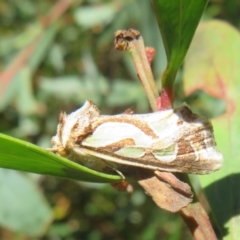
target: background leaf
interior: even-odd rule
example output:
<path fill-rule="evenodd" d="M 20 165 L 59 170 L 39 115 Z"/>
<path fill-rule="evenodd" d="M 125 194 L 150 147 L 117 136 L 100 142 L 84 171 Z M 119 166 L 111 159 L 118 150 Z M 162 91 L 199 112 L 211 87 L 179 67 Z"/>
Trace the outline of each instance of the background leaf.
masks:
<path fill-rule="evenodd" d="M 172 85 L 175 79 L 178 70 L 186 54 L 200 19 L 208 1 L 206 0 L 193 1 L 189 0 L 172 1 L 164 0 L 152 0 L 153 4 L 156 14 L 159 26 L 162 36 L 167 57 L 168 61 L 168 64 L 164 74 L 163 81 L 163 86 L 167 86 Z"/>
<path fill-rule="evenodd" d="M 16 137 L 43 147 L 50 147 L 51 137 L 55 134 L 60 111 L 72 112 L 81 106 L 87 98 L 91 98 L 103 114 L 115 114 L 124 112 L 129 107 L 137 114 L 151 111 L 141 92 L 141 87 L 129 55 L 115 50 L 113 42 L 114 34 L 119 29 L 135 28 L 141 32 L 146 45 L 156 48 L 156 55 L 152 67 L 156 79 L 160 79 L 166 67 L 166 56 L 150 0 L 116 0 L 72 1 L 58 0 L 53 2 L 45 0 L 39 1 L 20 0 L 16 1 L 0 1 L 0 59 L 0 100 L 0 132 Z M 38 175 L 39 180 L 27 179 L 38 186 L 51 207 L 53 220 L 49 229 L 46 228 L 38 239 L 141 239 L 192 239 L 191 235 L 180 217 L 158 209 L 138 186 L 134 186 L 135 190 L 130 198 L 127 194 L 114 191 L 109 185 L 78 182 L 63 178 Z M 214 125 L 219 151 L 234 143 L 233 157 L 226 159 L 220 174 L 226 170 L 233 173 L 216 181 L 218 188 L 214 182 L 218 175 L 201 176 L 202 185 L 206 179 L 206 190 L 213 209 L 217 211 L 216 220 L 220 220 L 225 237 L 238 239 L 238 203 L 232 200 L 238 192 L 238 143 L 237 98 L 231 99 L 234 90 L 237 97 L 238 88 L 237 78 L 231 83 L 232 75 L 227 75 L 232 91 L 227 96 L 236 107 L 233 115 L 236 119 L 225 126 L 226 122 L 219 126 Z M 197 85 L 203 81 L 200 94 L 187 92 L 187 100 L 181 94 L 183 73 L 180 68 L 177 80 L 175 103 L 187 102 L 195 110 L 208 117 L 220 116 L 230 105 L 224 104 L 226 99 L 218 99 L 204 93 L 208 85 L 215 91 L 219 90 L 217 81 L 204 82 L 205 78 L 194 80 L 200 73 L 197 64 L 190 78 L 186 78 L 185 91 L 187 84 Z M 183 40 L 182 44 L 173 45 L 174 39 L 178 40 L 179 29 L 171 26 L 182 26 L 180 22 L 170 22 L 180 18 L 179 8 L 170 9 L 168 4 L 191 4 L 183 9 L 184 17 L 191 17 L 191 12 L 184 11 L 193 5 L 202 3 L 202 1 L 190 1 L 160 0 L 155 2 L 155 12 L 157 3 L 164 3 L 164 8 L 168 8 L 170 12 L 159 12 L 159 20 L 162 14 L 169 19 L 165 31 L 165 35 L 170 35 L 171 50 L 184 49 L 187 45 Z M 204 19 L 222 19 L 239 28 L 239 14 L 239 5 L 237 1 L 211 1 L 204 14 Z M 228 41 L 216 50 L 220 56 L 222 51 L 228 60 L 223 62 L 222 72 L 227 66 L 237 66 L 227 71 L 237 74 L 238 61 L 233 61 L 225 55 L 228 51 L 238 55 L 238 44 L 234 48 L 228 36 L 235 37 L 228 32 L 214 39 L 212 32 L 217 31 L 219 26 L 208 32 L 208 39 L 202 44 L 198 44 L 198 48 L 208 47 L 208 41 L 214 41 L 208 51 L 212 50 L 221 41 Z M 39 148 L 37 153 L 24 146 L 16 146 L 22 156 L 26 151 L 25 160 L 32 161 L 39 166 L 34 159 L 39 158 L 54 166 L 58 166 L 55 170 L 62 176 L 66 176 L 61 169 L 67 168 L 57 157 Z M 15 239 L 34 239 L 9 227 L 4 227 L 4 218 L 0 225 L 0 238 L 4 240 Z M 22 61 L 19 68 L 13 68 L 8 71 L 8 66 L 13 66 L 19 55 L 23 51 L 40 35 L 39 41 L 34 50 L 25 52 L 29 57 Z M 16 74 L 22 69 L 27 70 L 28 82 L 26 81 L 28 95 L 18 101 L 16 96 L 25 94 L 23 87 L 12 76 L 20 77 Z M 95 11 L 91 19 L 86 18 L 92 26 L 85 21 L 85 25 L 79 24 L 75 15 L 86 7 Z M 179 57 L 174 50 L 171 54 L 175 64 L 181 64 L 182 51 Z M 107 16 L 97 14 L 98 9 L 103 9 L 107 6 L 111 8 Z M 9 72 L 7 88 L 3 87 L 6 82 L 1 73 Z M 10 160 L 9 153 L 15 149 L 9 147 L 4 158 Z M 190 62 L 197 61 L 200 53 L 197 51 Z M 2 180 L 6 186 L 11 186 L 9 177 Z M 187 23 L 183 28 L 192 28 L 192 24 Z M 174 79 L 175 70 L 172 66 L 173 73 L 169 78 Z M 25 108 L 27 96 L 30 108 Z M 15 147 L 15 140 L 7 142 Z M 234 128 L 229 127 L 232 122 L 236 124 Z M 231 138 L 226 133 L 228 127 Z M 41 163 L 42 170 L 47 166 Z M 1 138 L 0 143 L 7 143 Z M 37 230 L 39 226 L 31 226 Z M 21 217 L 26 215 L 21 212 Z M 201 11 L 202 7 L 195 11 Z M 5 196 L 1 192 L 1 198 Z M 234 209 L 230 209 L 231 203 Z M 231 129 L 236 130 L 236 134 Z"/>
<path fill-rule="evenodd" d="M 240 64 L 240 56 L 236 50 L 240 48 L 240 32 L 225 22 L 213 20 L 215 21 L 205 21 L 200 24 L 197 31 L 184 63 L 184 84 L 186 93 L 190 95 L 193 91 L 201 89 L 212 96 L 226 101 L 226 105 L 225 114 L 213 120 L 214 130 L 218 149 L 223 153 L 224 159 L 224 164 L 222 169 L 213 174 L 199 177 L 202 186 L 204 187 L 213 212 L 220 228 L 222 236 L 226 239 L 238 239 L 239 234 L 240 208 L 240 162 L 238 157 L 240 153 L 239 142 L 240 129 L 239 128 L 240 115 L 239 104 L 239 94 L 238 94 L 240 74 L 238 67 Z M 217 102 L 215 106 L 212 110 L 213 113 L 218 106 Z"/>

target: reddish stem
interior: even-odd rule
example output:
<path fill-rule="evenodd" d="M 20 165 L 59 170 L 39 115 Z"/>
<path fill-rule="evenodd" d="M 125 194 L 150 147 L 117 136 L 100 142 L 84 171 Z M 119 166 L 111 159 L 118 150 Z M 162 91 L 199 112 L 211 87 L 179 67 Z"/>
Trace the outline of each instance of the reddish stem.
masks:
<path fill-rule="evenodd" d="M 174 99 L 173 90 L 173 88 L 172 87 L 168 87 L 170 88 L 162 89 L 161 94 L 161 109 L 159 110 L 164 110 L 172 108 Z"/>
<path fill-rule="evenodd" d="M 166 110 L 172 108 L 173 106 L 174 97 L 173 93 L 173 89 L 174 88 L 170 87 L 167 89 L 162 89 L 161 94 L 161 98 L 160 96 L 157 100 L 157 107 L 159 111 L 162 110 Z"/>

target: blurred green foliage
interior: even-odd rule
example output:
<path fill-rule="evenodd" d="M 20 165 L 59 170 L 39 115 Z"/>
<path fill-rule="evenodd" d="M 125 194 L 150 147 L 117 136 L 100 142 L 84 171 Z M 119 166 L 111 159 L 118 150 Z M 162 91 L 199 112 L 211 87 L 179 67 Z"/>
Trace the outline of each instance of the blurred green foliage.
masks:
<path fill-rule="evenodd" d="M 104 115 L 124 112 L 129 106 L 137 113 L 150 111 L 144 92 L 137 78 L 135 69 L 127 53 L 118 52 L 114 48 L 113 40 L 115 31 L 121 29 L 135 28 L 139 30 L 144 38 L 146 45 L 154 47 L 157 53 L 152 67 L 156 78 L 159 79 L 166 66 L 166 58 L 157 24 L 150 1 L 142 0 L 111 0 L 68 1 L 68 6 L 66 11 L 53 6 L 65 1 L 52 1 L 9 0 L 0 2 L 0 110 L 0 132 L 29 141 L 43 147 L 50 147 L 51 137 L 55 134 L 59 113 L 63 110 L 69 113 L 80 106 L 87 99 L 92 99 Z M 174 240 L 192 238 L 178 215 L 159 210 L 138 186 L 134 186 L 136 190 L 131 197 L 124 193 L 117 192 L 108 185 L 90 184 L 44 176 L 17 173 L 19 178 L 24 180 L 16 180 L 13 185 L 10 180 L 15 172 L 3 169 L 0 173 L 0 190 L 1 196 L 0 209 L 4 207 L 7 211 L 5 216 L 1 210 L 0 217 L 0 239 L 37 239 L 65 239 L 69 240 L 82 239 L 96 240 L 101 239 L 169 239 Z M 236 10 L 240 6 L 234 1 L 225 1 L 219 2 L 211 1 L 206 11 L 206 18 L 221 18 L 239 26 L 239 18 Z M 25 214 L 32 215 L 33 220 L 25 221 L 22 208 L 34 204 L 35 213 L 28 210 Z M 23 197 L 15 189 L 30 189 Z M 179 103 L 184 97 L 180 87 L 177 94 Z M 224 110 L 211 114 L 211 109 L 204 114 L 210 116 L 218 115 Z M 194 106 L 194 101 L 198 102 L 199 95 L 190 98 Z M 15 197 L 19 205 L 14 201 L 6 207 L 3 203 L 10 202 Z M 34 203 L 30 202 L 34 195 L 38 200 Z M 1 187 L 1 183 L 7 186 L 8 192 Z M 178 77 L 178 84 L 181 85 L 181 73 Z M 17 213 L 11 218 L 7 217 L 13 212 Z M 33 184 L 39 188 L 29 187 Z M 35 223 L 35 229 L 30 225 Z M 44 200 L 42 193 L 46 196 Z M 40 216 L 44 212 L 44 217 Z"/>

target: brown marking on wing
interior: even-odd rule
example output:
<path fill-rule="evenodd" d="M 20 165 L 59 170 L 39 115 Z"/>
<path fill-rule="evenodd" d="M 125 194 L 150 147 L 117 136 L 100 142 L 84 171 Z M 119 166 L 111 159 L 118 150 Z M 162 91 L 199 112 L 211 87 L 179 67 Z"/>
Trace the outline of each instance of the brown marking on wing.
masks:
<path fill-rule="evenodd" d="M 66 116 L 67 116 L 65 112 L 61 112 L 59 117 L 59 121 L 57 129 L 57 134 L 58 136 L 60 141 L 62 142 L 62 131 L 66 121 L 65 122 Z"/>
<path fill-rule="evenodd" d="M 80 135 L 79 131 L 75 131 L 78 129 L 79 123 L 80 122 L 76 122 L 73 126 L 71 130 L 71 133 L 67 142 L 66 143 L 66 147 L 67 149 L 71 149 L 77 144 L 81 145 L 81 143 L 88 135 L 92 134 L 93 131 L 91 125 L 86 126 Z"/>
<path fill-rule="evenodd" d="M 152 154 L 152 152 L 149 152 L 140 158 L 131 158 L 125 157 L 121 160 L 125 159 L 125 164 L 120 162 L 117 164 L 129 165 L 151 169 L 156 169 L 154 170 L 161 169 L 167 171 L 174 172 L 191 173 L 200 174 L 204 174 L 212 172 L 212 164 L 214 164 L 210 161 L 195 161 L 197 156 L 196 156 L 194 152 L 188 154 L 178 155 L 177 155 L 175 160 L 171 162 L 163 162 L 160 160 L 156 160 Z M 117 157 L 119 156 L 110 151 L 106 151 L 106 149 L 99 149 L 98 147 L 98 152 L 105 154 L 106 158 L 109 156 Z M 85 147 L 86 149 L 90 149 L 94 150 L 94 148 L 89 147 Z"/>
<path fill-rule="evenodd" d="M 182 140 L 181 138 L 179 142 L 178 143 L 178 148 L 177 157 L 179 157 L 194 154 L 194 158 L 193 161 L 196 157 L 195 154 L 195 150 L 191 145 L 189 140 L 185 140 L 184 137 Z"/>
<path fill-rule="evenodd" d="M 212 126 L 210 122 L 206 120 L 206 122 L 200 127 L 193 129 L 191 133 L 186 134 L 181 137 L 178 142 L 178 150 L 176 160 L 173 161 L 176 166 L 184 172 L 189 172 L 201 174 L 211 172 L 212 167 L 211 167 L 214 163 L 211 161 L 202 160 L 199 153 L 202 149 L 206 149 L 210 147 L 214 147 L 216 144 L 213 135 Z"/>
<path fill-rule="evenodd" d="M 212 124 L 208 121 L 206 121 L 202 126 L 195 129 L 192 135 L 191 140 L 192 144 L 196 147 L 195 148 L 196 151 L 204 148 L 212 147 L 216 146 L 216 145 L 213 133 L 213 129 Z"/>
<path fill-rule="evenodd" d="M 101 118 L 93 122 L 92 127 L 93 125 L 93 131 L 99 126 L 102 124 L 109 122 L 130 123 L 128 124 L 134 125 L 141 130 L 147 135 L 152 137 L 153 138 L 157 139 L 158 137 L 155 133 L 149 126 L 146 122 L 132 118 L 128 118 L 128 116 L 124 116 L 119 115 L 121 116 L 110 116 L 105 118 Z"/>
<path fill-rule="evenodd" d="M 188 155 L 190 156 L 194 155 L 196 160 L 196 154 L 195 152 L 199 151 L 199 150 L 207 148 L 207 146 L 205 142 L 206 136 L 205 137 L 205 132 L 208 132 L 203 125 L 202 127 L 199 127 L 192 130 L 192 132 L 187 133 L 182 136 L 178 141 L 178 151 L 177 156 L 179 157 Z M 211 134 L 209 134 L 210 139 L 211 138 Z"/>
<path fill-rule="evenodd" d="M 98 148 L 98 149 L 102 149 L 110 152 L 114 152 L 119 150 L 124 147 L 135 146 L 135 142 L 134 140 L 130 138 L 126 138 L 126 139 L 121 140 L 117 142 L 115 142 L 111 144 L 107 145 L 103 147 Z"/>
<path fill-rule="evenodd" d="M 85 127 L 82 133 L 83 134 L 79 134 L 79 132 L 77 132 L 74 134 L 73 130 L 70 137 L 75 139 L 75 140 L 77 144 L 81 144 L 81 143 L 83 140 L 84 139 L 89 135 L 93 133 L 93 130 L 91 125 L 89 125 Z"/>

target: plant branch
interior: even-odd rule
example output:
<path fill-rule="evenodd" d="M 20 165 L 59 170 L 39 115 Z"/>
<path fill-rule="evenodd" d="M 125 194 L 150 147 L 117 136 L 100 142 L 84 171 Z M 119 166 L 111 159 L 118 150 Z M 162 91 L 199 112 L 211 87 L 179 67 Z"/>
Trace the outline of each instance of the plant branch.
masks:
<path fill-rule="evenodd" d="M 138 31 L 131 29 L 127 30 L 120 30 L 116 32 L 115 37 L 115 48 L 118 50 L 125 50 L 129 51 L 131 55 L 137 71 L 138 76 L 142 84 L 148 98 L 151 107 L 153 111 L 157 111 L 157 104 L 156 100 L 159 96 L 154 79 L 149 62 L 147 57 L 143 39 Z"/>

